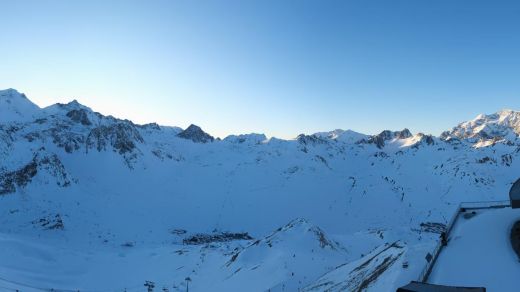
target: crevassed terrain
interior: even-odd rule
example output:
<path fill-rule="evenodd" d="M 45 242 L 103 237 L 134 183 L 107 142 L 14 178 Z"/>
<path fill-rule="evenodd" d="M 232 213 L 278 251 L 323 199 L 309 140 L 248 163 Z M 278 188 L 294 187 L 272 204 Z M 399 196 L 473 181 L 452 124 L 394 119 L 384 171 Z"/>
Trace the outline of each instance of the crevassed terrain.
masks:
<path fill-rule="evenodd" d="M 91 291 L 144 291 L 146 283 L 157 291 L 194 291 L 279 291 L 341 289 L 390 290 L 417 278 L 425 265 L 424 255 L 435 246 L 438 235 L 433 223 L 446 223 L 460 201 L 504 200 L 511 184 L 518 176 L 520 113 L 507 110 L 463 123 L 437 137 L 408 131 L 385 131 L 373 136 L 341 130 L 299 136 L 293 140 L 269 139 L 261 134 L 236 135 L 217 140 L 196 126 L 183 129 L 152 124 L 141 125 L 97 113 L 75 101 L 41 109 L 15 90 L 0 90 L 0 287 L 25 290 L 46 288 Z M 388 257 L 392 264 L 379 266 Z"/>

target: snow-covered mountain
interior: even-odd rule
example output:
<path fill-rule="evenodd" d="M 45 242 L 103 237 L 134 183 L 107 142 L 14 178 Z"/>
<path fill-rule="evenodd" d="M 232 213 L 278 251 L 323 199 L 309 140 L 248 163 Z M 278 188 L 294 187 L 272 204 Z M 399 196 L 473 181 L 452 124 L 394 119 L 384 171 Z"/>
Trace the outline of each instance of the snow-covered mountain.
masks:
<path fill-rule="evenodd" d="M 383 287 L 393 288 L 416 279 L 424 266 L 424 257 L 435 245 L 438 234 L 422 227 L 432 223 L 445 224 L 459 201 L 507 200 L 507 191 L 519 172 L 518 112 L 503 111 L 460 124 L 439 137 L 408 131 L 384 131 L 376 135 L 367 135 L 348 130 L 303 134 L 291 140 L 268 138 L 262 134 L 231 135 L 222 139 L 215 138 L 196 125 L 184 129 L 153 124 L 138 125 L 128 120 L 102 115 L 76 101 L 39 108 L 16 90 L 0 90 L 0 259 L 0 286 L 31 291 L 38 288 L 89 291 L 142 291 L 147 280 L 158 291 L 185 291 L 188 284 L 191 291 L 295 291 L 336 291 L 343 287 L 379 291 Z"/>
<path fill-rule="evenodd" d="M 445 139 L 454 139 L 452 138 L 464 139 L 476 143 L 476 146 L 487 146 L 498 141 L 504 141 L 508 143 L 516 143 L 517 138 L 520 133 L 520 112 L 509 110 L 503 110 L 496 113 L 488 115 L 480 114 L 473 120 L 461 123 L 455 127 L 450 131 L 444 132 L 441 136 Z"/>
<path fill-rule="evenodd" d="M 0 90 L 0 123 L 6 123 L 20 121 L 28 121 L 33 120 L 36 115 L 40 110 L 40 108 L 29 100 L 26 96 L 13 89 L 9 89 L 5 90 Z"/>

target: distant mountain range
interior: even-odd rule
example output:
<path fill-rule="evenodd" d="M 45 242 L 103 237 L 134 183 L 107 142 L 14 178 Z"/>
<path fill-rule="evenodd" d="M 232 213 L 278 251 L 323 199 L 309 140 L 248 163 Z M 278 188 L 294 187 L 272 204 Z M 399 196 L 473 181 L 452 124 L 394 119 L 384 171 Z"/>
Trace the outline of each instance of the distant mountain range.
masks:
<path fill-rule="evenodd" d="M 191 291 L 327 291 L 364 289 L 378 291 L 383 287 L 391 289 L 416 279 L 424 265 L 424 256 L 435 245 L 438 234 L 422 229 L 423 223 L 446 223 L 460 201 L 507 200 L 507 190 L 520 173 L 520 112 L 505 110 L 461 123 L 438 137 L 427 134 L 385 130 L 376 135 L 367 135 L 348 130 L 303 134 L 289 140 L 269 138 L 262 134 L 231 135 L 222 139 L 215 138 L 196 125 L 184 129 L 154 124 L 137 125 L 131 121 L 103 115 L 75 101 L 40 108 L 15 89 L 0 90 L 0 259 L 0 286 L 29 291 L 33 287 L 90 291 L 142 291 L 145 281 L 153 281 L 157 291 L 184 291 L 189 277 Z M 383 260 L 383 255 L 392 261 L 382 269 L 371 258 Z M 402 269 L 404 261 L 410 268 Z"/>
<path fill-rule="evenodd" d="M 180 128 L 159 126 L 155 124 L 135 125 L 131 121 L 118 119 L 111 116 L 104 116 L 79 103 L 75 100 L 67 104 L 56 104 L 42 109 L 33 103 L 23 94 L 14 89 L 0 90 L 0 123 L 5 124 L 14 123 L 19 124 L 39 122 L 49 119 L 60 119 L 66 121 L 71 121 L 82 125 L 89 129 L 96 128 L 96 125 L 103 125 L 117 123 L 124 123 L 136 127 L 154 127 L 158 129 L 168 129 L 170 134 L 173 131 L 177 132 L 177 137 L 187 139 L 197 143 L 204 143 L 216 141 L 214 137 L 204 131 L 199 127 L 193 124 L 184 130 Z M 488 145 L 499 142 L 508 143 L 516 143 L 520 130 L 520 112 L 509 110 L 504 110 L 488 115 L 481 114 L 471 121 L 462 122 L 449 131 L 444 131 L 438 139 L 444 141 L 458 139 L 481 146 Z M 371 136 L 348 130 L 337 129 L 329 132 L 321 132 L 310 135 L 321 139 L 347 143 L 365 143 L 374 144 L 380 148 L 384 147 L 385 142 L 400 140 L 413 139 L 417 143 L 426 139 L 428 144 L 434 143 L 433 136 L 420 133 L 413 135 L 407 128 L 400 131 L 394 131 L 384 130 L 379 134 Z M 225 142 L 238 139 L 242 142 L 250 138 L 255 139 L 259 142 L 267 142 L 267 138 L 263 134 L 237 135 L 226 137 Z"/>

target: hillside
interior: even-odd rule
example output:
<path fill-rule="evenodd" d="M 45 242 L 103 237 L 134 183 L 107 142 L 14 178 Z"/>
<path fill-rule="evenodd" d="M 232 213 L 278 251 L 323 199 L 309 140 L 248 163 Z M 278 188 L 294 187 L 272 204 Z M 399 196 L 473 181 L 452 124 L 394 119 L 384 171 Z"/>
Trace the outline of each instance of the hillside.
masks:
<path fill-rule="evenodd" d="M 386 130 L 377 135 L 367 135 L 345 130 L 300 135 L 290 140 L 268 138 L 262 134 L 233 135 L 219 140 L 194 124 L 186 129 L 152 124 L 139 125 L 127 120 L 102 115 L 76 101 L 39 108 L 22 94 L 10 89 L 0 92 L 0 247 L 0 286 L 12 288 L 52 288 L 93 291 L 143 291 L 145 281 L 153 281 L 157 290 L 184 291 L 188 282 L 192 291 L 207 291 L 210 287 L 222 291 L 293 291 L 299 288 L 324 292 L 323 282 L 332 279 L 336 288 L 360 282 L 341 282 L 343 274 L 355 269 L 383 249 L 396 263 L 363 288 L 376 291 L 382 284 L 395 287 L 415 279 L 423 267 L 424 256 L 434 244 L 438 235 L 421 229 L 421 222 L 446 223 L 459 201 L 507 200 L 507 191 L 520 172 L 519 153 L 520 113 L 508 110 L 464 122 L 437 137 L 407 130 L 394 131 Z M 401 266 L 406 259 L 410 266 L 405 272 Z"/>

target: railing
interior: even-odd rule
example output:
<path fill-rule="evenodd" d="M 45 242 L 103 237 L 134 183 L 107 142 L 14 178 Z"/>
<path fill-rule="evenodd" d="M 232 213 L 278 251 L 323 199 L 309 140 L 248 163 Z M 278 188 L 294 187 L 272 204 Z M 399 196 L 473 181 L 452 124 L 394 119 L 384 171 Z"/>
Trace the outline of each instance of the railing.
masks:
<path fill-rule="evenodd" d="M 422 282 L 426 282 L 431 272 L 441 250 L 442 250 L 443 246 L 442 238 L 440 237 L 435 246 L 432 252 L 430 261 L 428 261 L 419 276 L 418 281 Z M 451 231 L 461 211 L 461 204 L 459 204 L 456 209 L 449 221 L 447 222 L 445 230 L 446 238 L 448 238 Z"/>
<path fill-rule="evenodd" d="M 503 208 L 512 206 L 510 200 L 504 200 L 500 201 L 495 201 L 475 202 L 464 202 L 460 203 L 459 207 L 459 211 L 461 209 L 467 209 L 465 210 L 472 209 L 482 209 L 499 208 Z"/>
<path fill-rule="evenodd" d="M 492 201 L 470 202 L 461 202 L 456 209 L 454 213 L 448 222 L 447 222 L 445 234 L 446 239 L 448 239 L 453 228 L 460 214 L 461 213 L 466 210 L 489 209 L 510 207 L 511 205 L 509 200 L 504 200 L 502 201 Z M 418 281 L 423 282 L 427 282 L 429 276 L 438 257 L 444 246 L 441 236 L 431 254 L 432 258 L 426 264 L 419 276 Z"/>
<path fill-rule="evenodd" d="M 442 241 L 439 240 L 434 248 L 432 257 L 429 262 L 427 261 L 426 265 L 423 269 L 418 278 L 419 283 L 420 282 L 426 282 L 433 268 L 433 266 L 442 248 Z"/>

